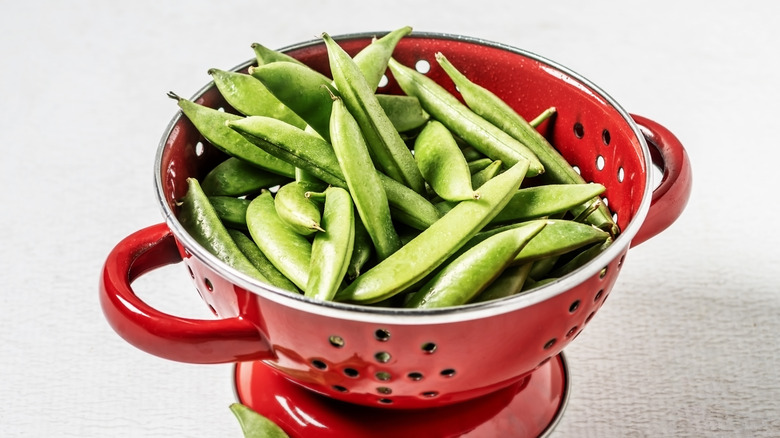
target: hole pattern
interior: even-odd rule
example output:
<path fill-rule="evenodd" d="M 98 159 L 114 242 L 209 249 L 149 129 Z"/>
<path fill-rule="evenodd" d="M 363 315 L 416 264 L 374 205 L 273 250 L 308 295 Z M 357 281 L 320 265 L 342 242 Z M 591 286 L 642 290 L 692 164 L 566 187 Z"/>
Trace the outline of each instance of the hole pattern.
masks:
<path fill-rule="evenodd" d="M 392 393 L 392 389 L 388 387 L 377 387 L 376 390 L 379 393 L 384 395 L 388 395 Z"/>
<path fill-rule="evenodd" d="M 433 398 L 438 396 L 440 392 L 436 391 L 427 391 L 422 393 L 421 392 L 421 396 L 425 398 Z"/>
<path fill-rule="evenodd" d="M 440 372 L 440 375 L 447 378 L 454 377 L 456 373 L 456 371 L 455 369 L 447 368 L 449 369 L 445 369 Z"/>
<path fill-rule="evenodd" d="M 206 288 L 209 292 L 213 292 L 214 291 L 214 287 L 212 283 L 209 278 L 204 278 L 204 284 Z"/>
<path fill-rule="evenodd" d="M 321 370 L 325 370 L 328 368 L 326 363 L 321 360 L 317 359 L 311 361 L 312 366 L 317 369 Z"/>
<path fill-rule="evenodd" d="M 576 122 L 573 127 L 573 131 L 575 136 L 580 139 L 584 137 L 585 131 L 584 132 L 584 127 L 580 122 Z"/>
<path fill-rule="evenodd" d="M 580 300 L 576 300 L 570 305 L 569 310 L 570 313 L 573 313 L 579 308 L 580 304 Z"/>
<path fill-rule="evenodd" d="M 419 73 L 426 74 L 430 71 L 431 67 L 430 63 L 426 60 L 422 59 L 424 60 L 418 60 L 415 64 L 415 68 Z"/>
<path fill-rule="evenodd" d="M 375 353 L 374 357 L 378 362 L 382 363 L 386 363 L 390 361 L 392 357 L 389 352 L 381 351 L 376 353 Z"/>
<path fill-rule="evenodd" d="M 437 349 L 437 344 L 436 344 L 432 342 L 429 342 L 422 345 L 421 348 L 424 352 L 430 354 L 434 353 Z"/>
<path fill-rule="evenodd" d="M 407 374 L 407 377 L 411 380 L 415 381 L 419 381 L 423 379 L 423 374 L 419 372 L 411 372 Z"/>
<path fill-rule="evenodd" d="M 375 374 L 376 379 L 382 381 L 387 381 L 391 380 L 391 375 L 389 372 L 385 371 L 380 371 Z"/>
<path fill-rule="evenodd" d="M 605 159 L 602 155 L 598 155 L 596 159 L 596 168 L 600 171 L 604 169 L 605 165 Z"/>
<path fill-rule="evenodd" d="M 355 378 L 359 377 L 359 371 L 353 368 L 345 368 L 343 371 L 346 376 L 351 378 Z"/>
<path fill-rule="evenodd" d="M 329 337 L 329 343 L 333 346 L 337 348 L 341 348 L 344 347 L 345 343 L 344 339 L 341 336 L 333 335 Z"/>
<path fill-rule="evenodd" d="M 203 142 L 200 141 L 196 143 L 195 148 L 195 155 L 198 157 L 202 156 L 205 152 L 205 146 Z"/>
<path fill-rule="evenodd" d="M 388 341 L 390 338 L 390 332 L 387 330 L 383 329 L 379 329 L 375 331 L 375 339 L 379 341 L 384 342 Z"/>
<path fill-rule="evenodd" d="M 557 341 L 557 340 L 558 339 L 555 338 L 551 339 L 545 344 L 543 348 L 546 350 L 547 350 L 553 347 Z"/>
<path fill-rule="evenodd" d="M 611 138 L 610 132 L 606 129 L 605 128 L 602 132 L 602 141 L 605 146 L 607 146 L 610 144 Z"/>

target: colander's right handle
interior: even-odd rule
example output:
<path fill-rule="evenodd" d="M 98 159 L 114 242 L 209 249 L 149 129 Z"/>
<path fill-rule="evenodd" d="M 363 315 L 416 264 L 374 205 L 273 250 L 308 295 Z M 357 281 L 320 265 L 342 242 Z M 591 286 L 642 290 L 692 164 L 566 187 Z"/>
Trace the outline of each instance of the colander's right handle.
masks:
<path fill-rule="evenodd" d="M 146 352 L 171 360 L 190 363 L 228 363 L 246 360 L 255 360 L 271 358 L 273 353 L 264 335 L 249 321 L 238 317 L 215 320 L 202 320 L 177 317 L 157 310 L 142 301 L 133 291 L 131 282 L 148 271 L 182 261 L 175 239 L 166 224 L 159 224 L 138 231 L 128 236 L 115 246 L 106 259 L 100 281 L 100 302 L 106 318 L 115 331 L 130 344 Z"/>
<path fill-rule="evenodd" d="M 677 137 L 666 128 L 654 121 L 638 115 L 632 115 L 646 139 L 651 151 L 652 160 L 663 172 L 662 180 L 653 192 L 651 205 L 646 218 L 636 235 L 631 242 L 631 246 L 635 246 L 660 233 L 673 223 L 682 213 L 690 197 L 692 182 L 692 174 L 690 162 L 686 151 Z"/>

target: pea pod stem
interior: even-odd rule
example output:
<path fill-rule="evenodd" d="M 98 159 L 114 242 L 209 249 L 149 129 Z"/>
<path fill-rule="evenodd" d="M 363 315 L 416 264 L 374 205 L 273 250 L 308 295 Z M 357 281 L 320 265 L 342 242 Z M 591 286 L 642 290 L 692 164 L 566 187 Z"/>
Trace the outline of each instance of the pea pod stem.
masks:
<path fill-rule="evenodd" d="M 400 63 L 392 58 L 387 64 L 399 85 L 406 94 L 417 97 L 425 110 L 434 118 L 446 125 L 453 133 L 490 158 L 503 161 L 507 166 L 512 166 L 519 161 L 525 160 L 529 162 L 529 176 L 535 176 L 544 172 L 544 168 L 536 156 L 524 145 L 506 133 L 478 115 L 440 85 L 428 77 Z"/>
<path fill-rule="evenodd" d="M 481 190 L 481 196 L 479 200 L 462 201 L 445 215 L 389 257 L 376 265 L 357 278 L 346 288 L 337 293 L 335 299 L 339 301 L 370 303 L 381 301 L 395 295 L 421 280 L 460 248 L 481 229 L 508 202 L 512 195 L 519 187 L 528 169 L 528 161 L 523 160 L 485 184 Z"/>
<path fill-rule="evenodd" d="M 551 117 L 557 112 L 557 107 L 550 107 L 545 110 L 541 113 L 535 118 L 529 122 L 529 125 L 534 128 L 536 128 Z"/>

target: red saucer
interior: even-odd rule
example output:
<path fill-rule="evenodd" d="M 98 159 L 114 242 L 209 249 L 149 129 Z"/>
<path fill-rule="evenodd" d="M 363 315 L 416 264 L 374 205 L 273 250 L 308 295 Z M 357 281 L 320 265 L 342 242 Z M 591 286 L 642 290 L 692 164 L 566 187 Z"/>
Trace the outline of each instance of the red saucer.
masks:
<path fill-rule="evenodd" d="M 328 398 L 301 387 L 290 381 L 274 369 L 260 361 L 237 363 L 234 374 L 235 389 L 239 402 L 272 420 L 292 437 L 319 438 L 449 437 L 487 438 L 504 437 L 536 437 L 548 435 L 558 422 L 568 401 L 569 383 L 566 361 L 561 353 L 541 366 L 526 378 L 506 388 L 472 400 L 438 408 L 411 410 L 384 409 L 351 404 Z"/>

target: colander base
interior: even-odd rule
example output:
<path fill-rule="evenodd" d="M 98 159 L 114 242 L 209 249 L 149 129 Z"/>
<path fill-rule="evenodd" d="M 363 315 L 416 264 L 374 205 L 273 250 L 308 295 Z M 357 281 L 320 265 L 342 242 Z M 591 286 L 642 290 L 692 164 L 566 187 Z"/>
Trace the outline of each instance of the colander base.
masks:
<path fill-rule="evenodd" d="M 561 353 L 542 365 L 527 378 L 511 386 L 472 400 L 436 408 L 406 410 L 387 409 L 350 404 L 320 395 L 295 384 L 261 361 L 237 363 L 234 370 L 234 384 L 238 401 L 277 423 L 292 437 L 322 438 L 329 437 L 388 437 L 411 436 L 440 437 L 465 437 L 474 438 L 503 436 L 520 437 L 536 437 L 548 435 L 557 424 L 567 404 L 570 384 L 566 361 Z"/>

